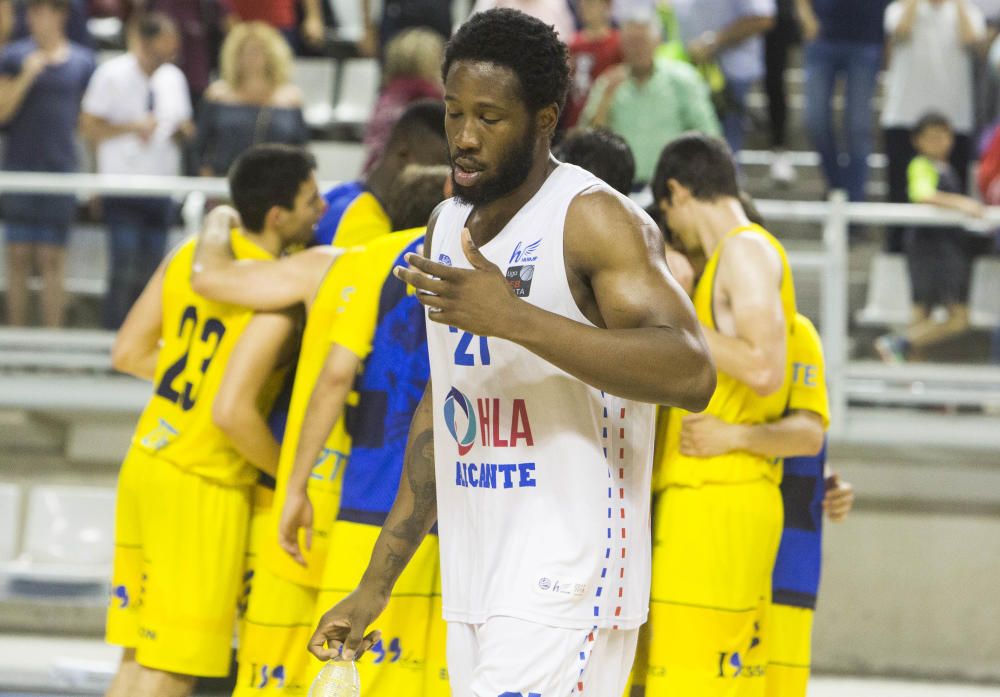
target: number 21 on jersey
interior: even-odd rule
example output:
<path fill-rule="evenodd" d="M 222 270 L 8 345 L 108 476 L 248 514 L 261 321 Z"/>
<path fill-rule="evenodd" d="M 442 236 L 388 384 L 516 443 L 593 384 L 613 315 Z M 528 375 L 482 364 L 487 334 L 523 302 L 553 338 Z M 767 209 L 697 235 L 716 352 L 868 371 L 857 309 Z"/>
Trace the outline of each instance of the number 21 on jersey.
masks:
<path fill-rule="evenodd" d="M 485 366 L 490 365 L 490 355 L 487 337 L 483 336 L 477 337 L 470 332 L 462 331 L 455 327 L 449 326 L 450 333 L 460 333 L 461 335 L 457 344 L 454 355 L 454 361 L 456 365 L 467 366 L 472 366 L 476 365 L 476 359 L 479 358 L 479 364 Z M 472 352 L 472 343 L 474 338 L 478 338 L 478 356 Z"/>

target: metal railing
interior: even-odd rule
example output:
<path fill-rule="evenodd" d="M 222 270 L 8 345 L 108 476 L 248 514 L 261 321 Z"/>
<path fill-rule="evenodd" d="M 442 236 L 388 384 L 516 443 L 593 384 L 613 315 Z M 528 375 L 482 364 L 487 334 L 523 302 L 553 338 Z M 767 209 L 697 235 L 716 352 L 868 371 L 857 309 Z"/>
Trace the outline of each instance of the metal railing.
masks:
<path fill-rule="evenodd" d="M 849 203 L 841 192 L 834 192 L 827 201 L 797 201 L 757 200 L 757 207 L 770 223 L 800 222 L 817 224 L 822 229 L 821 242 L 815 251 L 791 250 L 788 257 L 794 269 L 819 272 L 820 304 L 819 328 L 824 345 L 831 402 L 831 435 L 835 438 L 852 440 L 849 398 L 859 396 L 862 401 L 878 390 L 879 382 L 902 403 L 922 404 L 931 401 L 926 396 L 907 399 L 907 390 L 913 394 L 912 386 L 939 383 L 950 401 L 965 390 L 979 398 L 996 394 L 996 403 L 1000 404 L 1000 369 L 985 367 L 971 369 L 940 366 L 928 373 L 926 366 L 886 366 L 875 369 L 863 362 L 849 363 L 849 323 L 848 276 L 849 228 L 850 224 L 899 225 L 922 227 L 955 224 L 983 232 L 1000 226 L 1000 207 L 988 209 L 983 219 L 974 221 L 929 205 L 871 203 Z M 226 197 L 227 180 L 219 178 L 129 176 L 76 174 L 0 173 L 0 192 L 69 193 L 80 195 L 112 194 L 122 196 L 161 195 L 184 199 L 185 228 L 196 230 L 201 224 L 206 197 Z M 5 345 L 0 332 L 0 349 Z M 323 187 L 332 186 L 333 182 L 324 182 Z"/>

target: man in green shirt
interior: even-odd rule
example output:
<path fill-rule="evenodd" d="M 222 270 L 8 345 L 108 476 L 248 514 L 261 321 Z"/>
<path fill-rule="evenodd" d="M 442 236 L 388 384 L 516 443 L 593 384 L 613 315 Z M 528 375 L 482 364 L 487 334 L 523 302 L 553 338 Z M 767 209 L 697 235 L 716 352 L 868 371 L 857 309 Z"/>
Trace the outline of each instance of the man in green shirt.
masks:
<path fill-rule="evenodd" d="M 647 183 L 653 173 L 658 155 L 667 143 L 686 131 L 697 131 L 716 136 L 721 135 L 721 128 L 710 98 L 709 90 L 703 79 L 691 65 L 671 59 L 654 57 L 660 31 L 659 22 L 651 15 L 647 18 L 629 20 L 623 25 L 621 41 L 625 62 L 606 71 L 598 78 L 591 90 L 580 120 L 581 126 L 604 126 L 623 136 L 636 156 L 636 182 Z"/>

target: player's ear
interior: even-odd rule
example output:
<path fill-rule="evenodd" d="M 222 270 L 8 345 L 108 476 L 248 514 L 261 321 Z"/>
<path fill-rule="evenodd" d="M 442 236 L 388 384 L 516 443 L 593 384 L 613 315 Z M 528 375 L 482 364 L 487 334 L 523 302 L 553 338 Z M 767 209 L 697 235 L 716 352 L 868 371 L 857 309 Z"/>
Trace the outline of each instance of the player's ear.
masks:
<path fill-rule="evenodd" d="M 554 102 L 539 109 L 536 115 L 536 126 L 539 132 L 545 134 L 550 140 L 558 125 L 560 115 L 558 105 Z"/>
<path fill-rule="evenodd" d="M 275 205 L 270 208 L 265 215 L 264 226 L 265 229 L 273 229 L 280 228 L 284 220 L 285 210 L 280 206 Z"/>
<path fill-rule="evenodd" d="M 666 183 L 667 188 L 670 193 L 669 199 L 672 206 L 677 206 L 686 203 L 691 197 L 691 193 L 689 189 L 674 178 L 669 178 Z"/>

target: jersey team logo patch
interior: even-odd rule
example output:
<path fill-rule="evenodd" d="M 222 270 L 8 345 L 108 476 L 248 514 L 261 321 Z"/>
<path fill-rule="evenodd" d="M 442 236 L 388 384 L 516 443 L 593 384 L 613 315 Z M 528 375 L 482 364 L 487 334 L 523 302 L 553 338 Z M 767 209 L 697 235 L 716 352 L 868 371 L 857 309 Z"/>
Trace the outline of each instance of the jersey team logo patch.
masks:
<path fill-rule="evenodd" d="M 506 274 L 506 279 L 508 283 L 514 291 L 517 297 L 527 297 L 530 293 L 534 269 L 534 265 L 525 265 L 521 266 L 513 266 L 508 268 Z"/>
<path fill-rule="evenodd" d="M 538 251 L 542 238 L 522 247 L 521 240 L 517 243 L 508 263 L 513 264 L 517 263 L 524 264 L 537 261 L 538 257 Z"/>
<path fill-rule="evenodd" d="M 475 412 L 471 400 L 456 388 L 452 387 L 445 399 L 444 408 L 445 422 L 450 433 L 457 443 L 459 455 L 465 455 L 470 451 L 476 439 L 477 427 Z"/>

